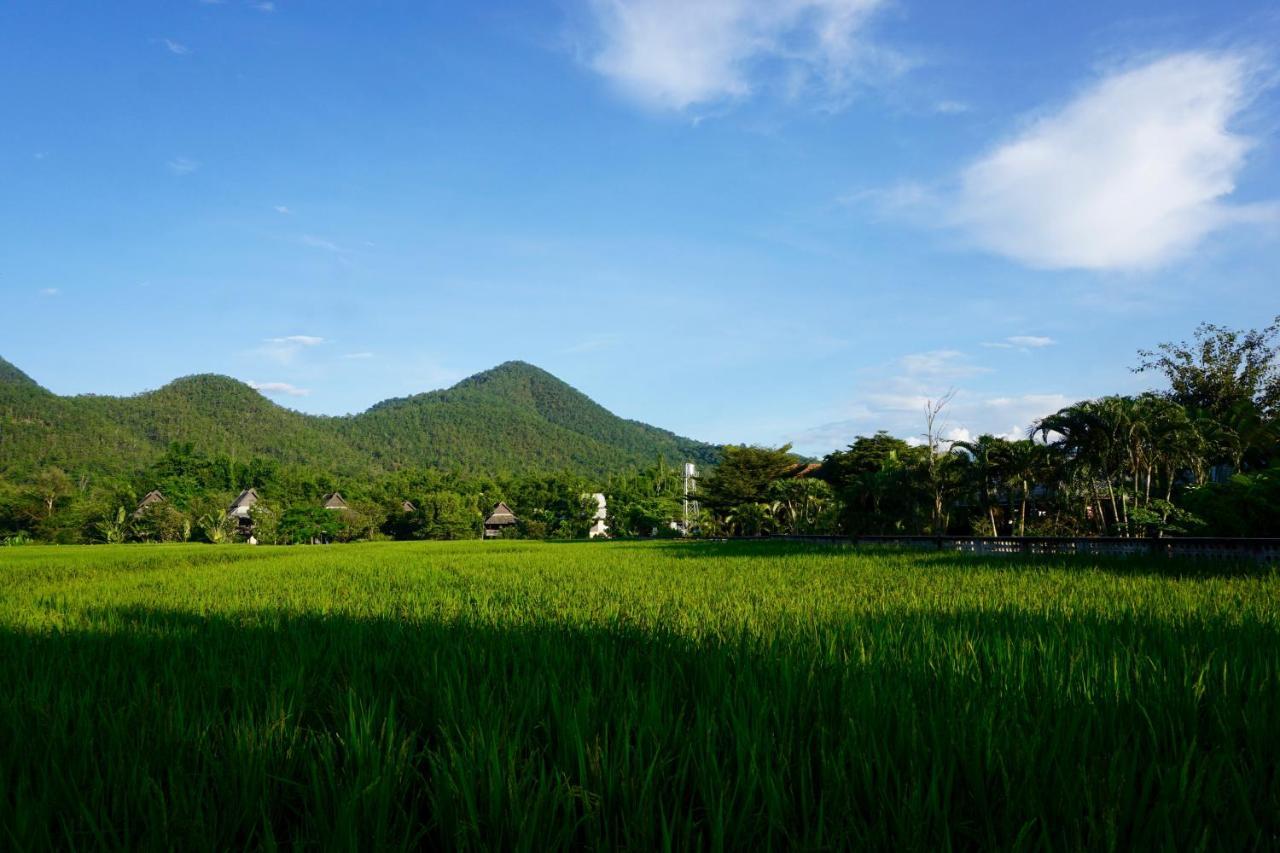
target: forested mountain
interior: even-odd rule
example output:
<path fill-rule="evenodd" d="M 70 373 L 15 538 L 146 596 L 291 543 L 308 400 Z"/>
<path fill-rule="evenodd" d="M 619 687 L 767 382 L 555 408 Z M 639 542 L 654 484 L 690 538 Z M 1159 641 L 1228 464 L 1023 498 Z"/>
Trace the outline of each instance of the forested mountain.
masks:
<path fill-rule="evenodd" d="M 383 402 L 360 414 L 338 418 L 307 415 L 280 407 L 243 383 L 224 376 L 204 375 L 181 378 L 159 389 L 129 397 L 83 396 L 61 397 L 46 390 L 14 366 L 0 358 L 0 473 L 18 480 L 50 465 L 71 472 L 130 474 L 153 462 L 172 442 L 190 443 L 204 452 L 243 460 L 258 457 L 349 477 L 413 467 L 429 467 L 474 475 L 557 469 L 600 475 L 656 459 L 714 461 L 719 449 L 642 423 L 619 418 L 549 373 L 523 362 L 509 362 L 469 378 L 448 389 Z"/>

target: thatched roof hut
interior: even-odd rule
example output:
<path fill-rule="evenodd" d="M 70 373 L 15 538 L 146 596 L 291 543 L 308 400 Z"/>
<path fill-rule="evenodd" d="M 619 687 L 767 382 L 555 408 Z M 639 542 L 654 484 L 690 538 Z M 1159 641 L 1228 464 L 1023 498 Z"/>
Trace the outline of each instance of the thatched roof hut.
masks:
<path fill-rule="evenodd" d="M 133 514 L 133 518 L 139 518 L 145 511 L 149 507 L 154 504 L 166 502 L 166 499 L 159 490 L 152 490 L 139 502 Z"/>
<path fill-rule="evenodd" d="M 323 496 L 322 501 L 324 509 L 337 510 L 344 510 L 350 508 L 339 492 L 333 492 Z"/>
<path fill-rule="evenodd" d="M 503 502 L 499 502 L 494 507 L 484 521 L 484 538 L 498 538 L 502 536 L 504 531 L 517 524 L 517 519 L 512 510 Z"/>
<path fill-rule="evenodd" d="M 253 506 L 259 501 L 259 496 L 254 488 L 249 488 L 240 493 L 228 510 L 228 517 L 247 519 Z"/>

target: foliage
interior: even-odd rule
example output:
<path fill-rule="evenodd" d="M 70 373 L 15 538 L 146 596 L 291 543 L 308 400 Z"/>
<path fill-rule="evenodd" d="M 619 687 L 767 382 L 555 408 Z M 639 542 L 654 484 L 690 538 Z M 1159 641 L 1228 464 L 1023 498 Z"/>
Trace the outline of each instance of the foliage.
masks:
<path fill-rule="evenodd" d="M 1280 537 L 1280 466 L 1248 474 L 1235 474 L 1224 483 L 1207 483 L 1190 490 L 1184 500 L 1187 509 L 1201 520 L 1200 524 L 1192 527 L 1192 532 L 1214 536 L 1249 536 Z"/>
<path fill-rule="evenodd" d="M 478 538 L 483 518 L 473 499 L 447 491 L 436 491 L 422 496 L 418 499 L 415 512 L 410 515 L 408 532 L 412 538 L 449 540 Z"/>
<path fill-rule="evenodd" d="M 279 541 L 284 544 L 324 544 L 338 539 L 342 531 L 342 521 L 339 512 L 316 506 L 295 506 L 286 510 L 280 518 L 277 534 Z"/>
<path fill-rule="evenodd" d="M 118 507 L 115 514 L 97 523 L 96 527 L 102 542 L 106 544 L 119 544 L 125 542 L 131 532 L 127 514 L 124 507 Z"/>
<path fill-rule="evenodd" d="M 823 459 L 821 474 L 842 502 L 841 525 L 843 531 L 853 535 L 881 535 L 922 532 L 929 519 L 928 497 L 920 475 L 928 449 L 909 445 L 904 441 L 881 431 L 870 437 L 857 437 L 847 450 L 834 452 Z"/>
<path fill-rule="evenodd" d="M 1220 418 L 1242 404 L 1252 405 L 1267 417 L 1280 416 L 1280 347 L 1276 344 L 1280 336 L 1280 314 L 1270 325 L 1260 330 L 1239 331 L 1205 322 L 1196 328 L 1193 342 L 1161 343 L 1155 350 L 1139 350 L 1141 361 L 1134 372 L 1159 371 L 1170 384 L 1170 398 L 1189 410 L 1206 412 L 1211 416 Z"/>

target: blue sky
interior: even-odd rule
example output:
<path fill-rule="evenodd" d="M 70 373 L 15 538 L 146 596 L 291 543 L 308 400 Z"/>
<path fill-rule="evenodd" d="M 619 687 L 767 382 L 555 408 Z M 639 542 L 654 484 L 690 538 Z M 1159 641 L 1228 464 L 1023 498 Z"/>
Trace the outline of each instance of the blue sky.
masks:
<path fill-rule="evenodd" d="M 618 413 L 714 442 L 784 442 L 821 454 L 881 427 L 906 437 L 921 432 L 923 401 L 955 389 L 948 420 L 956 435 L 1021 432 L 1035 418 L 1076 399 L 1155 384 L 1129 372 L 1137 348 L 1189 336 L 1198 321 L 1260 327 L 1280 308 L 1280 152 L 1277 148 L 1280 14 L 1272 3 L 922 3 L 911 0 L 564 0 L 552 3 L 268 2 L 177 0 L 100 4 L 18 0 L 0 7 L 0 286 L 7 316 L 0 328 L 0 354 L 58 393 L 136 393 L 188 373 L 222 372 L 253 383 L 285 406 L 323 414 L 359 411 L 381 399 L 437 388 L 511 358 L 538 363 Z"/>

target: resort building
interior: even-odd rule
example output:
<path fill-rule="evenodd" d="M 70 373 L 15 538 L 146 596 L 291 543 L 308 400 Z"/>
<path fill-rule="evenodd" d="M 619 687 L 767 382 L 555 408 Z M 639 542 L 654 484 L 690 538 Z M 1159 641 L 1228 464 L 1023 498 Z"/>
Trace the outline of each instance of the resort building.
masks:
<path fill-rule="evenodd" d="M 517 523 L 517 518 L 509 507 L 503 502 L 499 502 L 491 511 L 484 521 L 483 530 L 483 539 L 502 538 L 505 532 L 512 531 Z"/>
<path fill-rule="evenodd" d="M 251 510 L 260 499 L 255 489 L 249 488 L 240 493 L 227 512 L 227 517 L 236 521 L 238 533 L 250 544 L 258 544 L 253 534 L 254 523 L 251 514 Z"/>

